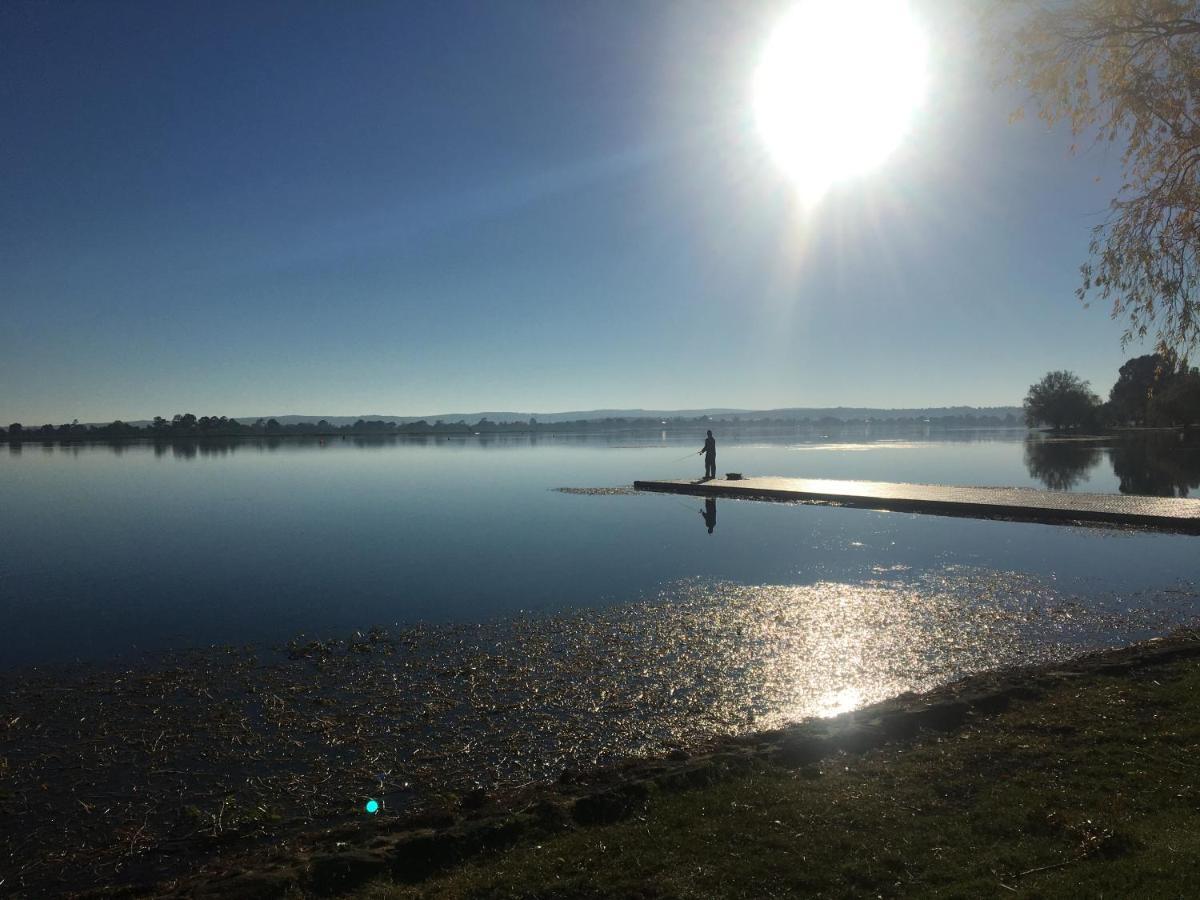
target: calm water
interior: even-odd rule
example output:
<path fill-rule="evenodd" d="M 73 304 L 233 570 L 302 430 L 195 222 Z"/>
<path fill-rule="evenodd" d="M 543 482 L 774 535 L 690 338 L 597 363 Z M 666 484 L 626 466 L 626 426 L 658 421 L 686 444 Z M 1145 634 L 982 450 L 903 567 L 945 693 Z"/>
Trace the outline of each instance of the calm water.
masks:
<path fill-rule="evenodd" d="M 699 476 L 700 458 L 680 459 L 702 439 L 690 438 L 565 437 L 252 442 L 166 445 L 28 445 L 0 449 L 0 617 L 10 638 L 0 649 L 0 665 L 122 658 L 164 648 L 257 642 L 279 644 L 301 633 L 317 637 L 412 621 L 483 622 L 522 612 L 542 613 L 730 591 L 730 586 L 771 589 L 820 585 L 831 603 L 865 585 L 939 585 L 966 603 L 979 603 L 978 573 L 1093 610 L 1156 612 L 1126 628 L 1106 624 L 1102 637 L 1120 641 L 1189 619 L 1198 612 L 1193 590 L 1200 579 L 1200 538 L 984 521 L 808 506 L 721 501 L 710 534 L 698 500 L 656 495 L 574 496 L 553 488 L 625 485 L 637 478 Z M 1183 495 L 1200 487 L 1200 446 L 1174 437 L 1030 443 L 1022 432 L 980 432 L 944 437 L 874 440 L 863 437 L 720 436 L 719 471 Z"/>

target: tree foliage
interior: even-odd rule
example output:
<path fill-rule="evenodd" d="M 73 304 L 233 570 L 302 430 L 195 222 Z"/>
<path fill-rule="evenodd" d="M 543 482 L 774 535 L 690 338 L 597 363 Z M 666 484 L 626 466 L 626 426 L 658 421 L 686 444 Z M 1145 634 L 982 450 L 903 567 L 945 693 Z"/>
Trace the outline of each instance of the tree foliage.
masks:
<path fill-rule="evenodd" d="M 1017 14 L 991 23 L 1004 38 L 998 43 L 1004 78 L 1026 90 L 1037 107 L 1039 117 L 1049 123 L 1067 122 L 1075 139 L 1123 145 L 1123 184 L 1113 199 L 1108 217 L 1094 229 L 1078 295 L 1086 304 L 1095 298 L 1110 305 L 1113 317 L 1127 320 L 1123 343 L 1153 331 L 1160 352 L 1176 351 L 1182 358 L 1200 342 L 1200 299 L 1196 298 L 1200 271 L 1200 6 L 1200 0 L 1063 0 L 1049 4 L 1035 0 L 1000 0 L 994 8 Z"/>
<path fill-rule="evenodd" d="M 1189 371 L 1181 371 L 1172 376 L 1168 382 L 1157 390 L 1152 400 L 1150 419 L 1153 424 L 1162 425 L 1191 425 L 1200 423 L 1200 371 L 1194 368 Z"/>
<path fill-rule="evenodd" d="M 1130 359 L 1120 367 L 1118 378 L 1110 392 L 1107 407 L 1107 419 L 1111 424 L 1160 426 L 1189 425 L 1200 422 L 1200 373 L 1194 368 L 1189 369 L 1171 357 L 1157 354 L 1149 354 Z"/>
<path fill-rule="evenodd" d="M 1123 424 L 1131 422 L 1137 425 L 1146 425 L 1149 419 L 1151 402 L 1154 398 L 1156 390 L 1168 384 L 1175 372 L 1175 364 L 1170 358 L 1157 354 L 1148 354 L 1128 360 L 1120 368 L 1117 380 L 1109 392 L 1109 405 L 1110 415 L 1114 422 Z"/>
<path fill-rule="evenodd" d="M 1057 430 L 1091 424 L 1096 418 L 1100 400 L 1090 389 L 1089 382 L 1080 379 L 1070 371 L 1052 371 L 1030 387 L 1024 402 L 1026 421 L 1031 428 L 1045 423 Z"/>

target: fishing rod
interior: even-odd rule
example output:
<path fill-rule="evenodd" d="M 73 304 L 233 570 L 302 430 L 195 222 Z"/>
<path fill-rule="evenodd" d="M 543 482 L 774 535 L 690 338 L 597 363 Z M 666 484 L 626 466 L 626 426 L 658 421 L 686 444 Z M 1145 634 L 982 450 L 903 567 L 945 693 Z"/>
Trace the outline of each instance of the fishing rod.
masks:
<path fill-rule="evenodd" d="M 674 462 L 680 462 L 688 459 L 694 455 L 698 455 L 704 451 L 701 450 L 699 451 L 695 451 L 694 453 L 690 453 L 685 456 L 673 461 Z"/>

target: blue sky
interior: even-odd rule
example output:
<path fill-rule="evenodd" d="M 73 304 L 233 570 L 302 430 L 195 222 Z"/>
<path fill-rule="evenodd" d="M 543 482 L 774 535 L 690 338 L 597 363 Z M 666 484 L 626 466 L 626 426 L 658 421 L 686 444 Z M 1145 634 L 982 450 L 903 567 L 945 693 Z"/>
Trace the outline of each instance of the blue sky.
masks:
<path fill-rule="evenodd" d="M 752 118 L 750 81 L 768 31 L 788 5 L 614 0 L 590 2 L 200 3 L 9 2 L 0 6 L 0 258 L 0 419 L 28 424 L 164 414 L 414 414 L 491 409 L 542 411 L 612 407 L 916 406 L 1018 404 L 1028 385 L 1050 369 L 1071 368 L 1105 394 L 1123 358 L 1119 324 L 1073 297 L 1090 232 L 1119 182 L 1116 149 L 1070 156 L 1068 134 L 1008 119 L 1020 96 L 994 89 L 967 3 L 913 2 L 931 42 L 930 92 L 906 142 L 875 173 L 841 185 L 806 213 L 762 144 Z"/>

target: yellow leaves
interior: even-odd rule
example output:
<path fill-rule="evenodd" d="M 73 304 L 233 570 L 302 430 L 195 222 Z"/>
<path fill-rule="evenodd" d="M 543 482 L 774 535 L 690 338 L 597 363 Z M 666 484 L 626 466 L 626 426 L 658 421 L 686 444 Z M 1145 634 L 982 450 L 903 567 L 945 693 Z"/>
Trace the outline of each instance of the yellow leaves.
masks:
<path fill-rule="evenodd" d="M 1195 214 L 1200 201 L 1200 131 L 1200 3 L 1195 0 L 1066 0 L 1051 7 L 1011 4 L 1025 13 L 1013 26 L 990 38 L 996 56 L 1007 62 L 1006 82 L 1021 86 L 1038 105 L 1039 118 L 1051 125 L 1066 120 L 1075 140 L 1087 135 L 1092 142 L 1122 143 L 1123 184 L 1112 202 L 1112 216 L 1094 230 L 1090 250 L 1096 264 L 1083 267 L 1082 301 L 1093 291 L 1112 304 L 1114 317 L 1125 313 L 1129 319 L 1128 336 L 1144 336 L 1155 326 L 1160 344 L 1183 349 L 1200 341 L 1200 306 L 1194 296 L 1200 288 L 1198 232 Z M 1078 154 L 1082 141 L 1071 140 L 1070 153 Z M 1009 118 L 1013 123 L 1023 119 L 1023 110 Z"/>

